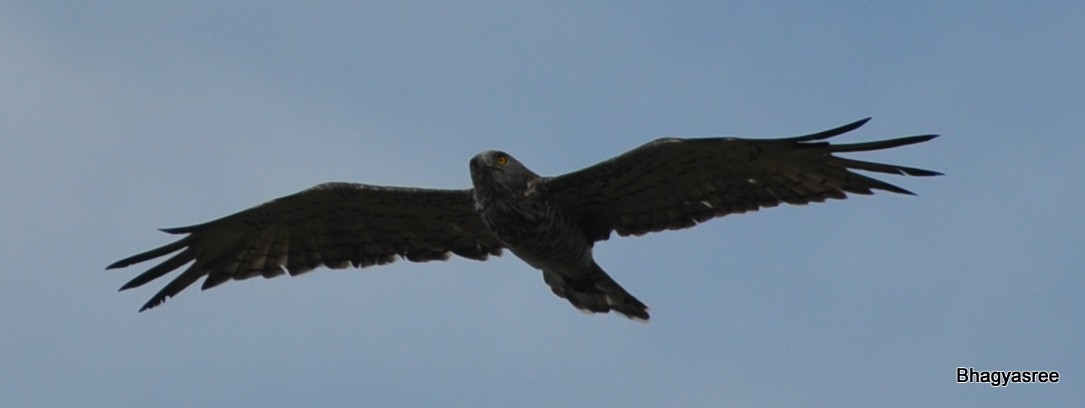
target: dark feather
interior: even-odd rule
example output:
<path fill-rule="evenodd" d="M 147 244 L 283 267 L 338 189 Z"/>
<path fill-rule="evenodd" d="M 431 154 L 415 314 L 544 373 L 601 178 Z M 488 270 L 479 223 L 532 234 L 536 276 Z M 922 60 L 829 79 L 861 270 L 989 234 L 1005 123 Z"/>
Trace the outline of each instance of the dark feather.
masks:
<path fill-rule="evenodd" d="M 134 288 L 166 275 L 191 261 L 191 266 L 164 287 L 140 311 L 155 307 L 203 277 L 202 289 L 209 289 L 225 282 L 257 276 L 274 277 L 286 272 L 296 275 L 324 266 L 340 268 L 350 265 L 361 267 L 392 262 L 397 257 L 418 262 L 447 259 L 450 253 L 478 260 L 501 253 L 501 245 L 482 225 L 474 209 L 470 190 L 434 190 L 382 187 L 343 183 L 328 183 L 213 221 L 191 226 L 162 229 L 170 234 L 188 234 L 176 242 L 126 258 L 109 265 L 108 269 L 121 268 L 181 251 L 126 283 L 121 290 Z"/>
<path fill-rule="evenodd" d="M 692 139 L 666 138 L 648 143 L 619 156 L 579 171 L 547 179 L 544 186 L 554 200 L 578 220 L 589 238 L 596 241 L 607 239 L 612 231 L 622 235 L 637 235 L 656 231 L 687 228 L 712 218 L 775 206 L 782 202 L 798 205 L 830 199 L 843 199 L 849 194 L 871 194 L 875 189 L 902 194 L 912 194 L 909 190 L 851 171 L 858 170 L 913 176 L 932 176 L 942 174 L 929 170 L 841 158 L 833 154 L 879 150 L 920 143 L 933 139 L 937 135 L 924 135 L 849 144 L 832 144 L 824 140 L 855 130 L 867 122 L 868 118 L 836 128 L 807 135 L 775 139 L 714 138 Z"/>

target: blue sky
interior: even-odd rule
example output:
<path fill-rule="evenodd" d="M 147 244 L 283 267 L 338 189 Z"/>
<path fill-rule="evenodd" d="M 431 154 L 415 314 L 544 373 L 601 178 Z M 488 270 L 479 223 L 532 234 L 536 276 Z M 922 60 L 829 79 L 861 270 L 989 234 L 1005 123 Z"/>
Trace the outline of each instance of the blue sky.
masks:
<path fill-rule="evenodd" d="M 1083 233 L 1085 154 L 1085 6 L 1071 2 L 638 3 L 536 2 L 282 4 L 192 1 L 174 5 L 143 2 L 3 2 L 0 7 L 0 257 L 7 267 L 0 275 L 0 406 L 796 406 L 1068 405 L 1085 400 Z M 142 268 L 103 272 L 109 262 L 171 240 L 154 228 L 200 223 L 329 180 L 449 188 L 468 187 L 467 160 L 479 151 L 498 147 L 543 175 L 576 170 L 661 136 L 785 136 L 821 130 L 868 116 L 875 118 L 845 142 L 938 132 L 936 141 L 863 157 L 943 171 L 943 178 L 887 178 L 919 196 L 880 195 L 805 207 L 783 207 L 717 220 L 694 229 L 607 241 L 596 248 L 596 258 L 615 278 L 652 308 L 653 321 L 644 326 L 613 315 L 583 315 L 550 293 L 538 273 L 510 255 L 485 263 L 464 260 L 311 273 L 300 277 L 233 282 L 205 292 L 192 288 L 151 312 L 135 313 L 157 287 L 115 292 Z M 1059 370 L 1063 377 L 1058 384 L 955 384 L 957 366 L 989 370 Z"/>

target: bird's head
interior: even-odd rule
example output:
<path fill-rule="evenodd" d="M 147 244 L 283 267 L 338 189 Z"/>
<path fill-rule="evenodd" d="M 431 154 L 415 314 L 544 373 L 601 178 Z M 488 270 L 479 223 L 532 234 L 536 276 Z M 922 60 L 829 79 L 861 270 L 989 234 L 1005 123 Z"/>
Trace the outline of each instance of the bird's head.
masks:
<path fill-rule="evenodd" d="M 524 166 L 509 154 L 499 151 L 488 150 L 480 153 L 472 158 L 469 164 L 472 181 L 476 189 L 485 188 L 493 188 L 493 186 L 501 186 L 506 190 L 514 192 L 522 192 L 527 190 L 529 182 L 540 177 Z"/>

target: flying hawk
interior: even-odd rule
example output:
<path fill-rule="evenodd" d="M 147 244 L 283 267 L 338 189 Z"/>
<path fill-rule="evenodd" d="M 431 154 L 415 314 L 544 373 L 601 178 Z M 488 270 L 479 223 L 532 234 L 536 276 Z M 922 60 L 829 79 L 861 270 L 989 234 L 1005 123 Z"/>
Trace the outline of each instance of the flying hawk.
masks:
<path fill-rule="evenodd" d="M 121 268 L 178 252 L 123 285 L 121 290 L 138 287 L 192 263 L 143 305 L 140 311 L 153 308 L 203 277 L 202 290 L 233 280 L 300 274 L 322 266 L 335 269 L 386 264 L 400 258 L 416 262 L 448 259 L 451 254 L 482 261 L 507 249 L 539 271 L 554 293 L 582 311 L 603 313 L 614 311 L 636 320 L 648 320 L 648 307 L 621 287 L 593 260 L 592 249 L 596 242 L 608 239 L 612 232 L 624 236 L 687 228 L 718 217 L 776 206 L 782 202 L 796 205 L 845 198 L 848 193 L 869 195 L 875 190 L 912 195 L 906 189 L 851 171 L 856 170 L 915 176 L 935 176 L 941 173 L 915 168 L 848 159 L 833 154 L 879 150 L 929 141 L 937 135 L 922 135 L 854 144 L 831 144 L 824 140 L 860 128 L 869 118 L 837 128 L 803 136 L 773 139 L 717 138 L 662 138 L 585 169 L 554 177 L 538 176 L 506 152 L 484 150 L 469 161 L 473 189 L 450 190 L 391 187 L 346 183 L 325 183 L 207 223 L 161 231 L 185 236 L 175 242 L 117 261 L 106 269 Z"/>

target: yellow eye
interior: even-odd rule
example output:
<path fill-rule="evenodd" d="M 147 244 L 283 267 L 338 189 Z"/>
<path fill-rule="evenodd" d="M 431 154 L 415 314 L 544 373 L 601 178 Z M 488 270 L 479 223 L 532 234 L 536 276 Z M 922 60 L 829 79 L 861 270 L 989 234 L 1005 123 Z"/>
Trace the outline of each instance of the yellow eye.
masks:
<path fill-rule="evenodd" d="M 503 156 L 498 156 L 495 161 L 495 163 L 499 166 L 506 166 L 508 163 L 508 158 L 509 157 L 501 155 Z"/>

